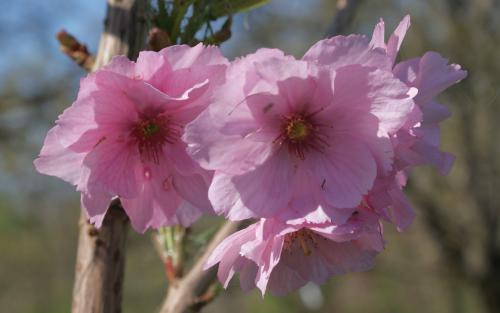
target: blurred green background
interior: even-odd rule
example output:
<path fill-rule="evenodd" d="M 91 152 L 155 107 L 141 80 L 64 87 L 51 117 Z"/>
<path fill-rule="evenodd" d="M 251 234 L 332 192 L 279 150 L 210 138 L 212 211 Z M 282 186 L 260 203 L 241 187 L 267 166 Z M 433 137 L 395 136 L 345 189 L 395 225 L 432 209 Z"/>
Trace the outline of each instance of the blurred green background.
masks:
<path fill-rule="evenodd" d="M 450 176 L 442 177 L 430 168 L 419 168 L 411 178 L 408 191 L 417 212 L 416 221 L 408 231 L 398 234 L 390 224 L 385 226 L 387 245 L 373 270 L 333 279 L 320 289 L 312 284 L 282 299 L 268 295 L 263 299 L 257 291 L 243 294 L 236 283 L 206 308 L 206 312 L 378 312 L 383 313 L 440 312 L 500 312 L 500 99 L 500 0 L 368 0 L 361 3 L 347 31 L 370 35 L 375 22 L 382 16 L 390 32 L 406 13 L 412 14 L 412 26 L 405 40 L 400 58 L 416 57 L 429 50 L 435 50 L 467 69 L 469 74 L 466 80 L 448 90 L 439 100 L 453 110 L 453 116 L 443 124 L 443 148 L 458 156 Z M 105 1 L 68 0 L 20 1 L 2 1 L 0 9 L 0 312 L 17 313 L 66 312 L 70 310 L 79 210 L 78 195 L 71 186 L 57 179 L 36 174 L 31 164 L 42 144 L 45 134 L 59 113 L 72 102 L 76 94 L 79 80 L 85 73 L 59 51 L 53 35 L 63 27 L 96 52 L 105 12 Z M 232 38 L 221 47 L 230 59 L 251 52 L 260 47 L 276 47 L 299 57 L 316 41 L 324 36 L 336 12 L 335 0 L 273 0 L 269 5 L 235 16 Z M 124 312 L 155 312 L 159 307 L 166 289 L 163 267 L 152 246 L 150 232 L 141 236 L 130 231 L 124 298 Z"/>

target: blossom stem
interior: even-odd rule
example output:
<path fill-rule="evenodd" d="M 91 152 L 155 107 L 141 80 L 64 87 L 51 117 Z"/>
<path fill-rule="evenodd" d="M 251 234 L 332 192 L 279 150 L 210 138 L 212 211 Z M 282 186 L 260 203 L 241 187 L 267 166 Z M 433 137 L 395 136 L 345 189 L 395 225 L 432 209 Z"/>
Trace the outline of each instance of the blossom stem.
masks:
<path fill-rule="evenodd" d="M 181 313 L 198 311 L 215 297 L 216 293 L 214 284 L 216 276 L 216 269 L 212 268 L 204 272 L 203 268 L 206 261 L 213 251 L 221 241 L 238 229 L 241 224 L 240 222 L 235 222 L 227 221 L 217 232 L 207 246 L 205 250 L 197 260 L 186 275 L 178 280 L 175 285 L 170 285 L 167 296 L 159 313 Z"/>
<path fill-rule="evenodd" d="M 164 264 L 167 278 L 170 284 L 176 284 L 178 278 L 182 277 L 184 256 L 184 241 L 187 231 L 187 229 L 181 226 L 177 225 L 173 226 L 159 228 L 157 232 L 153 237 L 153 243 Z"/>

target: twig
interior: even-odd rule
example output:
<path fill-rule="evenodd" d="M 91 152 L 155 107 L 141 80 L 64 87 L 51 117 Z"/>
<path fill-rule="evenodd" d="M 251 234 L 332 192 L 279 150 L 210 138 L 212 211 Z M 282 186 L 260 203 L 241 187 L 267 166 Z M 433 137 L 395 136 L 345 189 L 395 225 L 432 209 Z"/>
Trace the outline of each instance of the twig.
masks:
<path fill-rule="evenodd" d="M 209 295 L 214 294 L 214 289 L 210 288 L 215 280 L 215 268 L 203 272 L 203 266 L 210 255 L 221 241 L 238 229 L 241 223 L 227 221 L 214 236 L 201 256 L 195 263 L 187 274 L 183 278 L 179 279 L 175 285 L 170 285 L 167 297 L 159 313 L 181 313 L 197 311 L 214 298 Z"/>
<path fill-rule="evenodd" d="M 94 57 L 90 53 L 85 45 L 81 43 L 73 36 L 64 30 L 60 30 L 56 35 L 56 37 L 60 44 L 60 49 L 81 67 L 90 72 L 92 68 L 95 61 Z"/>
<path fill-rule="evenodd" d="M 337 0 L 337 10 L 331 24 L 326 32 L 325 37 L 330 37 L 342 34 L 352 22 L 354 18 L 356 12 L 363 0 Z"/>

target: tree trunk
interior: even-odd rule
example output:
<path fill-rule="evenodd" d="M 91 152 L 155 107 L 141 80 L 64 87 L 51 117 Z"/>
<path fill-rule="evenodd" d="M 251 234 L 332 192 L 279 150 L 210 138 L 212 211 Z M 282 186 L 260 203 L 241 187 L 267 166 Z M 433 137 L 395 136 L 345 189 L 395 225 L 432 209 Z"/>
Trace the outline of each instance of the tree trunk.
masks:
<path fill-rule="evenodd" d="M 118 200 L 114 200 L 110 205 L 102 226 L 99 230 L 89 224 L 83 211 L 80 220 L 80 230 L 73 292 L 72 313 L 114 313 L 121 312 L 121 305 L 125 257 L 126 237 L 129 221 Z M 144 45 L 147 27 L 145 18 L 148 5 L 148 0 L 107 0 L 107 12 L 98 52 L 93 70 L 96 70 L 110 61 L 114 55 L 126 55 L 131 59 L 135 59 Z"/>
<path fill-rule="evenodd" d="M 80 228 L 73 295 L 72 313 L 121 312 L 122 289 L 125 258 L 126 235 L 129 222 L 118 201 L 116 199 L 108 210 L 101 229 L 97 229 L 89 223 L 83 211 L 80 220 Z"/>

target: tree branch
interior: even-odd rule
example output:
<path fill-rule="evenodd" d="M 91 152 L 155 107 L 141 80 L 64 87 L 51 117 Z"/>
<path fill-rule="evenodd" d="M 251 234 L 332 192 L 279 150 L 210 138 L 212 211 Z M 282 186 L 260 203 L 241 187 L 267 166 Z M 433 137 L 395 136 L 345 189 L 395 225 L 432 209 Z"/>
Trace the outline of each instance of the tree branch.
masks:
<path fill-rule="evenodd" d="M 237 230 L 241 223 L 228 221 L 224 224 L 214 236 L 201 256 L 195 263 L 187 274 L 182 278 L 178 280 L 176 284 L 170 284 L 168 294 L 159 313 L 177 313 L 196 312 L 205 304 L 209 302 L 212 298 L 208 297 L 203 301 L 204 296 L 209 290 L 216 277 L 216 267 L 203 272 L 203 266 L 208 258 L 220 242 L 228 236 Z"/>
<path fill-rule="evenodd" d="M 82 212 L 80 220 L 80 228 L 73 295 L 72 313 L 100 312 L 119 312 L 121 305 L 123 276 L 125 260 L 125 253 L 126 235 L 129 225 L 129 221 L 118 200 L 114 200 L 110 206 L 101 228 L 97 229 L 88 223 L 86 215 Z"/>
<path fill-rule="evenodd" d="M 101 37 L 98 51 L 98 55 L 93 70 L 96 70 L 109 62 L 114 55 L 127 55 L 129 59 L 134 60 L 137 58 L 138 54 L 144 47 L 146 40 L 147 29 L 146 16 L 148 5 L 148 0 L 107 0 L 107 14 L 104 23 L 104 31 Z"/>
<path fill-rule="evenodd" d="M 80 231 L 76 264 L 72 308 L 72 313 L 98 313 L 121 312 L 122 289 L 125 259 L 126 236 L 129 224 L 128 219 L 119 201 L 115 199 L 110 205 L 101 228 L 97 229 L 88 223 L 86 216 L 83 212 L 80 219 Z M 97 58 L 93 65 L 92 70 L 96 70 L 110 61 L 114 55 L 125 55 L 134 60 L 145 43 L 146 29 L 145 16 L 148 4 L 148 0 L 107 0 L 107 12 L 104 31 L 101 37 Z"/>

